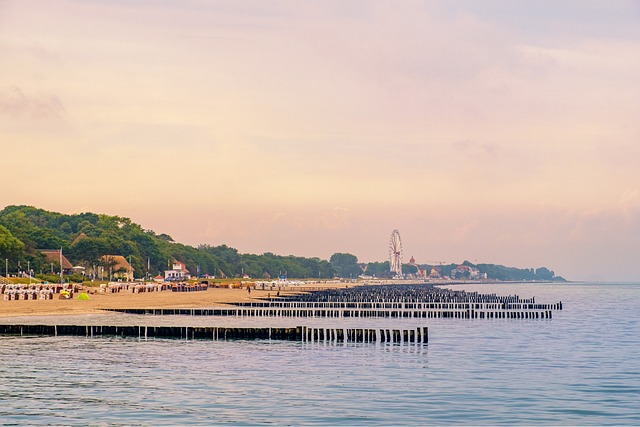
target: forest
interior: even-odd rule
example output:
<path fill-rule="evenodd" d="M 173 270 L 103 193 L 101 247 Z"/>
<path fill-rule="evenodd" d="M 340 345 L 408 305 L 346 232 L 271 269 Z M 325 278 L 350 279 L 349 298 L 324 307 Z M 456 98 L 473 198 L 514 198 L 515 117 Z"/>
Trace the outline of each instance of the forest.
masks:
<path fill-rule="evenodd" d="M 34 275 L 46 276 L 60 271 L 60 264 L 48 262 L 40 251 L 46 249 L 62 249 L 64 256 L 74 265 L 89 267 L 102 264 L 104 255 L 123 255 L 134 268 L 136 278 L 153 277 L 164 272 L 174 261 L 182 262 L 193 276 L 240 277 L 247 275 L 252 278 L 275 278 L 283 276 L 291 278 L 314 278 L 325 279 L 337 277 L 354 279 L 363 274 L 379 278 L 389 278 L 389 261 L 381 262 L 359 263 L 355 255 L 337 252 L 327 260 L 290 255 L 284 256 L 268 252 L 261 254 L 242 254 L 236 249 L 223 244 L 216 246 L 205 244 L 194 247 L 176 242 L 171 236 L 146 229 L 124 217 L 93 213 L 65 214 L 48 211 L 30 206 L 9 206 L 0 211 L 0 260 L 6 261 L 1 274 L 12 274 L 30 269 Z M 534 269 L 520 269 L 491 264 L 474 265 L 465 260 L 464 265 L 473 266 L 492 280 L 565 280 L 544 267 Z M 435 266 L 422 265 L 418 266 L 405 265 L 403 271 L 414 274 L 418 268 L 429 271 Z M 450 274 L 457 264 L 436 266 L 443 276 Z"/>

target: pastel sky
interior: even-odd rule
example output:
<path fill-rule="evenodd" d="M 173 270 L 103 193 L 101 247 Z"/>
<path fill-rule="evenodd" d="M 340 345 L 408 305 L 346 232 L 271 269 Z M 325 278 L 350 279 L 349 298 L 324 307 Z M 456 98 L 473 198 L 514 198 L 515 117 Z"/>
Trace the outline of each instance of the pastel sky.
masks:
<path fill-rule="evenodd" d="M 524 267 L 545 266 L 572 280 L 640 280 L 640 1 L 461 1 L 369 1 L 41 0 L 0 0 L 0 207 L 21 203 L 63 213 L 95 212 L 121 216 L 187 244 L 227 244 L 244 253 L 274 252 L 327 259 L 335 252 L 351 252 L 364 262 L 387 260 L 391 230 L 400 229 L 406 261 L 412 255 L 420 263 L 473 261 Z"/>

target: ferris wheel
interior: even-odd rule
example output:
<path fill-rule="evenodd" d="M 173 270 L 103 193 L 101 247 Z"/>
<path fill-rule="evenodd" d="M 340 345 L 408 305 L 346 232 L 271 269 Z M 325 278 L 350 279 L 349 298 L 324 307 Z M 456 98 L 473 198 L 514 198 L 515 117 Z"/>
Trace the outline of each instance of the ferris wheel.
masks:
<path fill-rule="evenodd" d="M 395 274 L 395 276 L 402 277 L 402 243 L 399 232 L 396 228 L 392 233 L 390 238 L 389 247 L 390 272 Z"/>

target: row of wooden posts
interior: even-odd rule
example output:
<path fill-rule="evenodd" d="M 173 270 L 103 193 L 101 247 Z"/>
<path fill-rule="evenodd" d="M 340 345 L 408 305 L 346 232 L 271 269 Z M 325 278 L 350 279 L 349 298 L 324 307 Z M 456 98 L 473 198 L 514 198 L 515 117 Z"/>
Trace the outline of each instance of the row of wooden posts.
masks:
<path fill-rule="evenodd" d="M 469 302 L 434 302 L 415 300 L 402 301 L 396 302 L 386 301 L 382 302 L 378 301 L 370 301 L 346 302 L 342 301 L 326 302 L 313 301 L 315 302 L 290 300 L 284 298 L 280 299 L 233 303 L 233 305 L 241 307 L 263 308 L 267 307 L 272 308 L 301 308 L 305 309 L 314 308 L 345 309 L 376 309 L 380 310 L 391 309 L 399 309 L 403 310 L 418 309 L 472 309 L 481 310 L 500 309 L 557 310 L 562 310 L 562 302 L 541 304 L 529 303 L 493 302 L 489 303 Z"/>
<path fill-rule="evenodd" d="M 216 316 L 253 317 L 335 318 L 429 318 L 474 319 L 552 319 L 552 309 L 467 309 L 463 308 L 455 309 L 356 309 L 283 307 L 244 307 L 209 309 L 137 309 L 133 308 L 121 309 L 110 309 L 110 311 L 130 314 L 147 315 Z"/>
<path fill-rule="evenodd" d="M 235 327 L 181 327 L 159 326 L 100 326 L 78 325 L 26 325 L 0 325 L 0 335 L 67 336 L 83 336 L 87 337 L 102 336 L 112 336 L 142 338 L 206 339 L 217 340 L 240 339 L 246 340 L 257 339 L 286 340 L 308 342 L 344 342 L 367 343 L 376 342 L 399 343 L 428 343 L 428 327 L 421 327 L 402 329 L 342 328 L 325 328 L 302 326 L 293 327 L 261 328 Z"/>

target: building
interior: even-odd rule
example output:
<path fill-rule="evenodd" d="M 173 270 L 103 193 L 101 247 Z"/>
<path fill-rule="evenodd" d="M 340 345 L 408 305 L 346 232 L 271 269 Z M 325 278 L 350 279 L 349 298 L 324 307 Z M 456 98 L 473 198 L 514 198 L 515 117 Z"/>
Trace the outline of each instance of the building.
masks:
<path fill-rule="evenodd" d="M 86 269 L 85 267 L 79 265 L 73 267 L 73 274 L 85 275 Z"/>
<path fill-rule="evenodd" d="M 412 255 L 409 261 L 409 265 L 415 267 L 417 271 L 416 274 L 417 277 L 426 278 L 427 276 L 427 270 L 424 270 L 420 268 L 420 266 L 416 263 L 415 259 Z"/>
<path fill-rule="evenodd" d="M 437 279 L 441 278 L 440 268 L 436 267 L 432 267 L 429 277 L 431 279 Z"/>
<path fill-rule="evenodd" d="M 133 268 L 124 256 L 118 255 L 103 255 L 101 258 L 101 263 L 104 268 L 104 272 L 109 274 L 109 280 L 115 280 L 134 281 L 134 270 Z"/>
<path fill-rule="evenodd" d="M 479 269 L 465 265 L 459 265 L 451 271 L 451 278 L 460 279 L 470 279 L 474 280 L 480 278 L 480 273 Z"/>
<path fill-rule="evenodd" d="M 187 280 L 191 278 L 190 272 L 186 269 L 186 265 L 174 259 L 173 265 L 171 270 L 167 270 L 164 272 L 166 281 L 180 281 Z"/>
<path fill-rule="evenodd" d="M 62 253 L 62 249 L 38 249 L 45 257 L 48 263 L 52 263 L 57 265 L 61 265 L 62 267 L 63 274 L 70 275 L 68 274 L 73 274 L 73 266 L 70 262 Z M 55 273 L 58 274 L 59 270 Z"/>

